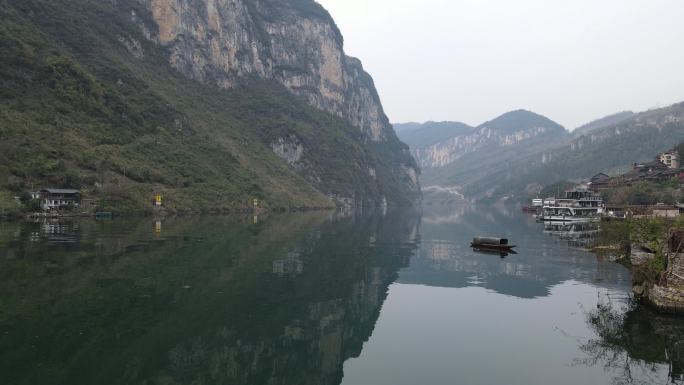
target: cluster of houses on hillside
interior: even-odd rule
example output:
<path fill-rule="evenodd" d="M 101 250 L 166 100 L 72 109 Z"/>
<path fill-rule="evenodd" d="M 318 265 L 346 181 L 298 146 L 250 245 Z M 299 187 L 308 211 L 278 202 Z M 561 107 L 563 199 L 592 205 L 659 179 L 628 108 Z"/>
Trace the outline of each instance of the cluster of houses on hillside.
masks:
<path fill-rule="evenodd" d="M 602 173 L 596 175 L 589 181 L 576 186 L 562 195 L 543 199 L 537 198 L 532 200 L 532 205 L 523 207 L 523 211 L 536 213 L 538 219 L 547 222 L 583 222 L 597 220 L 603 217 L 624 218 L 628 216 L 641 217 L 677 217 L 684 214 L 684 205 L 680 204 L 669 206 L 662 203 L 649 206 L 607 206 L 603 201 L 600 191 L 629 186 L 638 182 L 647 181 L 656 182 L 677 179 L 680 183 L 684 182 L 684 169 L 680 168 L 680 159 L 677 151 L 673 150 L 659 155 L 654 161 L 645 163 L 635 163 L 630 171 L 619 176 L 611 177 Z"/>
<path fill-rule="evenodd" d="M 654 182 L 668 181 L 677 178 L 684 181 L 684 170 L 681 166 L 679 155 L 676 151 L 672 150 L 661 154 L 653 161 L 645 163 L 635 163 L 630 171 L 619 176 L 611 177 L 601 172 L 590 179 L 589 184 L 590 189 L 596 192 L 607 189 L 630 186 L 634 183 L 643 181 Z"/>

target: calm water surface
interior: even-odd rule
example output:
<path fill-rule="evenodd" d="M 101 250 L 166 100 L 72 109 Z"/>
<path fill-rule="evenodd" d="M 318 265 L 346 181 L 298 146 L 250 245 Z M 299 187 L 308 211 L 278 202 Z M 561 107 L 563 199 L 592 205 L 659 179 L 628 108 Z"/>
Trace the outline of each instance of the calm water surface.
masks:
<path fill-rule="evenodd" d="M 656 384 L 681 383 L 684 360 L 684 320 L 655 315 L 629 302 L 630 278 L 627 269 L 573 247 L 596 229 L 559 229 L 541 224 L 511 208 L 427 206 L 423 213 L 398 212 L 380 216 L 341 218 L 325 213 L 273 216 L 258 219 L 217 217 L 184 219 L 9 223 L 0 224 L 0 380 L 1 384 L 197 384 L 352 384 Z M 505 256 L 474 253 L 468 246 L 471 237 L 484 234 L 505 235 L 519 245 L 517 254 Z"/>

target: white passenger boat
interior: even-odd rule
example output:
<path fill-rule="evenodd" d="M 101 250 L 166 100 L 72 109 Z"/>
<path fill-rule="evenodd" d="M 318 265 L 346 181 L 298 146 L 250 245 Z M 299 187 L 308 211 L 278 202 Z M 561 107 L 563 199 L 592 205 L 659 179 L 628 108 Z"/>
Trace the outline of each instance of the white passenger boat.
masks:
<path fill-rule="evenodd" d="M 545 204 L 542 210 L 542 220 L 547 221 L 570 222 L 576 222 L 599 221 L 604 214 L 605 210 L 602 197 L 594 194 L 585 187 L 579 187 L 565 192 L 565 196 L 561 198 L 556 198 L 553 203 Z"/>

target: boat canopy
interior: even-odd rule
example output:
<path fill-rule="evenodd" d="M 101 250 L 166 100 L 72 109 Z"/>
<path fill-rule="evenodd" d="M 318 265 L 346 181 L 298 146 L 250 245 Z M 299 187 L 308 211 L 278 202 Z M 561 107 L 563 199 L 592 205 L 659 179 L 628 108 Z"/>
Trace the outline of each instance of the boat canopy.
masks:
<path fill-rule="evenodd" d="M 476 245 L 508 245 L 509 241 L 505 238 L 487 237 L 475 237 L 473 240 L 473 244 Z"/>

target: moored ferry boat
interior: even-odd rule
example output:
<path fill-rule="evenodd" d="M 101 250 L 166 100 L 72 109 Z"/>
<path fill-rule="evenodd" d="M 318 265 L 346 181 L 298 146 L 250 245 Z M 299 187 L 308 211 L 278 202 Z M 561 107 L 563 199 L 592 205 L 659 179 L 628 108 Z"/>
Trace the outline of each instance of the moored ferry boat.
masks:
<path fill-rule="evenodd" d="M 605 214 L 605 209 L 602 197 L 593 193 L 584 186 L 579 186 L 572 190 L 566 191 L 564 197 L 546 200 L 542 212 L 541 219 L 545 221 L 577 222 L 594 221 L 599 220 Z"/>

